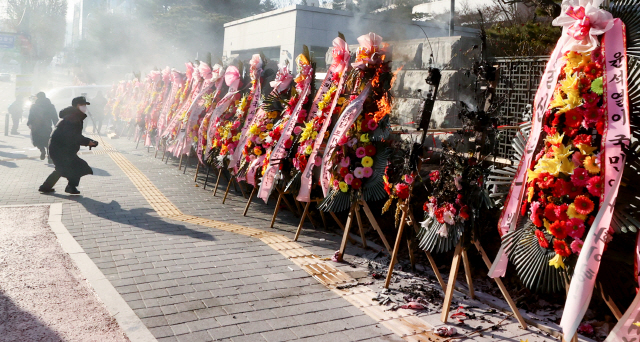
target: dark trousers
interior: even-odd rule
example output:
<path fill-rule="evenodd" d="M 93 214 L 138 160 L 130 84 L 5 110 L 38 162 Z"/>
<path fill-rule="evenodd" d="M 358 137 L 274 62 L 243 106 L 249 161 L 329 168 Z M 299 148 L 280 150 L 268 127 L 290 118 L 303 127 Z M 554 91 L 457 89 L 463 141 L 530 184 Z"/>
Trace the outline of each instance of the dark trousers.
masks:
<path fill-rule="evenodd" d="M 99 135 L 102 126 L 103 120 L 102 118 L 94 118 L 93 125 L 93 133 L 98 133 Z"/>
<path fill-rule="evenodd" d="M 11 132 L 15 134 L 16 133 L 19 126 L 20 118 L 21 120 L 21 115 L 12 115 L 12 119 L 13 123 L 12 127 Z"/>
<path fill-rule="evenodd" d="M 48 177 L 42 185 L 43 188 L 48 189 L 52 189 L 61 177 L 61 174 L 57 171 L 54 170 Z M 79 185 L 80 177 L 67 177 L 68 181 L 68 185 L 76 187 Z"/>

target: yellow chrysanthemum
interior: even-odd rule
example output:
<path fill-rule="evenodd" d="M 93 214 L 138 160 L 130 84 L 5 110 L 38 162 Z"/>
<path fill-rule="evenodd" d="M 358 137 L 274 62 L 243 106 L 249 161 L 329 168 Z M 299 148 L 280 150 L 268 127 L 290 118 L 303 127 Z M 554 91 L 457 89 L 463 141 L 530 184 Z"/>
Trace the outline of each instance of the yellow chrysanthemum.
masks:
<path fill-rule="evenodd" d="M 596 147 L 592 147 L 586 144 L 582 144 L 578 145 L 578 147 L 579 149 L 581 154 L 585 156 L 592 155 L 595 150 L 598 148 Z"/>
<path fill-rule="evenodd" d="M 349 187 L 347 183 L 345 182 L 340 182 L 339 185 L 340 190 L 343 192 L 347 192 L 349 189 Z"/>
<path fill-rule="evenodd" d="M 253 151 L 256 156 L 260 156 L 262 153 L 262 152 L 261 148 L 257 147 L 256 146 L 253 150 Z"/>
<path fill-rule="evenodd" d="M 278 114 L 278 112 L 276 111 L 273 111 L 269 112 L 267 116 L 269 117 L 267 118 L 273 119 L 277 118 Z"/>
<path fill-rule="evenodd" d="M 567 212 L 567 216 L 572 219 L 573 218 L 578 218 L 584 221 L 584 219 L 585 221 L 587 216 L 585 215 L 583 215 L 577 212 L 575 205 L 572 202 L 568 207 Z"/>
<path fill-rule="evenodd" d="M 539 176 L 540 172 L 533 170 L 528 170 L 528 178 L 527 182 L 531 182 L 531 181 Z"/>
<path fill-rule="evenodd" d="M 546 137 L 545 141 L 550 144 L 555 145 L 562 144 L 562 142 L 564 138 L 564 134 L 560 135 L 560 134 L 556 132 L 554 135 L 548 136 Z"/>
<path fill-rule="evenodd" d="M 307 122 L 306 124 L 305 122 L 305 127 L 302 133 L 301 134 L 300 141 L 303 142 L 309 139 L 313 130 L 313 122 Z"/>
<path fill-rule="evenodd" d="M 254 136 L 260 133 L 260 130 L 256 124 L 254 124 L 250 127 L 249 132 L 251 136 Z"/>
<path fill-rule="evenodd" d="M 591 174 L 596 174 L 600 172 L 600 168 L 596 163 L 596 157 L 594 156 L 588 156 L 584 158 L 583 164 L 586 170 Z"/>
<path fill-rule="evenodd" d="M 232 140 L 234 142 L 238 141 L 240 139 L 241 135 L 240 131 L 239 133 L 234 136 Z"/>
<path fill-rule="evenodd" d="M 562 157 L 557 159 L 562 163 L 560 165 L 559 172 L 567 174 L 567 175 L 572 174 L 575 168 L 575 164 L 570 160 L 566 157 Z"/>
<path fill-rule="evenodd" d="M 310 155 L 312 151 L 313 150 L 311 145 L 308 145 L 305 149 L 304 153 L 307 155 Z"/>
<path fill-rule="evenodd" d="M 527 192 L 527 201 L 530 203 L 532 200 L 534 193 L 534 187 L 528 187 Z"/>
<path fill-rule="evenodd" d="M 565 102 L 569 108 L 570 109 L 577 107 L 582 104 L 582 98 L 580 94 L 578 89 L 577 88 L 572 91 L 566 93 L 567 95 L 567 100 L 565 100 Z M 562 111 L 566 113 L 566 110 Z"/>
<path fill-rule="evenodd" d="M 562 258 L 559 254 L 556 254 L 554 258 L 553 258 L 549 261 L 549 265 L 555 267 L 556 269 L 559 268 L 565 268 Z"/>
<path fill-rule="evenodd" d="M 369 135 L 368 133 L 366 134 L 362 134 L 360 137 L 360 141 L 366 143 L 370 141 L 369 139 Z"/>
<path fill-rule="evenodd" d="M 552 100 L 550 103 L 550 108 L 554 108 L 561 107 L 565 106 L 564 100 L 562 94 L 559 90 L 556 90 L 554 93 Z"/>
<path fill-rule="evenodd" d="M 551 159 L 541 158 L 535 168 L 535 171 L 542 173 L 542 172 L 546 172 L 554 176 L 557 176 L 560 171 L 561 161 L 557 159 Z"/>
<path fill-rule="evenodd" d="M 321 102 L 318 102 L 317 106 L 320 111 L 321 111 L 325 108 L 326 104 L 324 102 L 320 101 Z"/>
<path fill-rule="evenodd" d="M 367 156 L 363 158 L 361 162 L 364 167 L 371 167 L 373 164 L 373 159 L 369 156 Z"/>
<path fill-rule="evenodd" d="M 337 104 L 341 106 L 342 105 L 343 105 L 346 100 L 344 97 L 340 97 L 337 102 Z"/>
<path fill-rule="evenodd" d="M 266 125 L 266 129 L 269 130 L 271 130 L 273 128 L 273 124 L 271 123 L 270 123 Z"/>
<path fill-rule="evenodd" d="M 573 51 L 571 51 L 563 58 L 567 60 L 566 64 L 572 68 L 578 67 L 583 58 L 583 57 L 580 53 Z"/>
<path fill-rule="evenodd" d="M 572 154 L 571 147 L 571 145 L 564 146 L 563 144 L 553 145 L 552 150 L 553 152 L 555 157 L 558 158 L 566 157 Z"/>

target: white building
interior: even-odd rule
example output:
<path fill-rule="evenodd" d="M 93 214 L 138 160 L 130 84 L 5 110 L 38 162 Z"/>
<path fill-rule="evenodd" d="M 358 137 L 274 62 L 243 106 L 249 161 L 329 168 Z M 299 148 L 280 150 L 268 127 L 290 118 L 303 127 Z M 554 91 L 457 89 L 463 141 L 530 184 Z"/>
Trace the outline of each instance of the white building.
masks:
<path fill-rule="evenodd" d="M 339 32 L 343 33 L 348 44 L 357 44 L 357 37 L 370 32 L 375 32 L 388 41 L 394 40 L 425 39 L 426 34 L 429 38 L 449 36 L 448 25 L 441 23 L 429 22 L 395 21 L 384 20 L 374 15 L 356 15 L 352 12 L 322 8 L 312 6 L 295 5 L 238 20 L 225 24 L 223 55 L 226 58 L 238 57 L 245 60 L 253 54 L 261 52 L 270 59 L 280 61 L 287 59 L 292 62 L 295 57 L 302 52 L 303 45 L 307 45 L 314 56 L 318 71 L 326 70 L 325 54 L 332 45 L 333 39 L 337 37 Z M 458 36 L 477 36 L 477 30 L 456 26 L 454 34 Z"/>

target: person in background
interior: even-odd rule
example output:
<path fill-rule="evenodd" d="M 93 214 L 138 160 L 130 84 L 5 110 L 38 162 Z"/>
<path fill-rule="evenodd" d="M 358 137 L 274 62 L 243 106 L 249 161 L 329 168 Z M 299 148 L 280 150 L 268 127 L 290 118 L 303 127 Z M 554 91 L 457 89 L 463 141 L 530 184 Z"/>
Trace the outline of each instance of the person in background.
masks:
<path fill-rule="evenodd" d="M 87 116 L 87 107 L 90 103 L 86 101 L 86 97 L 77 97 L 72 100 L 72 106 L 63 109 L 60 113 L 61 120 L 51 135 L 49 147 L 51 157 L 55 166 L 55 170 L 51 173 L 39 189 L 40 192 L 54 192 L 54 187 L 61 176 L 67 178 L 68 182 L 65 192 L 72 194 L 79 194 L 77 187 L 82 176 L 94 173 L 91 168 L 83 159 L 77 156 L 80 146 L 96 147 L 98 142 L 83 136 L 82 133 L 83 122 Z"/>
<path fill-rule="evenodd" d="M 18 95 L 13 103 L 9 106 L 8 111 L 12 119 L 13 125 L 12 124 L 11 134 L 18 134 L 17 128 L 18 128 L 20 120 L 22 116 L 23 112 L 24 100 L 23 96 Z"/>
<path fill-rule="evenodd" d="M 102 91 L 98 91 L 97 96 L 90 101 L 93 103 L 92 108 L 93 108 L 90 113 L 93 118 L 93 133 L 99 134 L 104 120 L 105 120 L 105 107 L 107 103 L 107 99 L 103 95 Z M 95 128 L 97 124 L 97 129 Z"/>
<path fill-rule="evenodd" d="M 33 145 L 41 151 L 40 159 L 43 160 L 47 154 L 47 148 L 52 129 L 58 121 L 55 108 L 51 102 L 46 96 L 44 92 L 40 92 L 36 94 L 36 100 L 30 109 L 27 125 L 31 130 L 31 136 Z"/>

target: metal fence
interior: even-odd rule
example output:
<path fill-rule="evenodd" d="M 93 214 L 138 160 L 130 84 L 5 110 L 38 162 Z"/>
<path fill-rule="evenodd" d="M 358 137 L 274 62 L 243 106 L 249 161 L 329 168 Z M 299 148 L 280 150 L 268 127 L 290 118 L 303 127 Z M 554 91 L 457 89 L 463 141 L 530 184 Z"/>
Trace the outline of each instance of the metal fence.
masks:
<path fill-rule="evenodd" d="M 545 56 L 539 57 L 508 57 L 497 58 L 493 60 L 493 64 L 499 66 L 500 74 L 500 81 L 496 90 L 497 96 L 507 96 L 507 100 L 500 109 L 500 125 L 517 125 L 525 120 L 524 115 L 528 105 L 533 106 L 534 97 L 544 70 L 549 58 Z M 499 141 L 496 153 L 498 157 L 509 158 L 512 154 L 511 141 L 516 132 L 515 130 L 504 130 Z"/>

